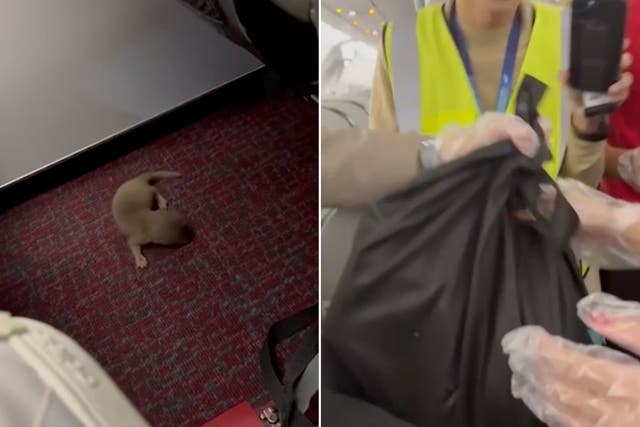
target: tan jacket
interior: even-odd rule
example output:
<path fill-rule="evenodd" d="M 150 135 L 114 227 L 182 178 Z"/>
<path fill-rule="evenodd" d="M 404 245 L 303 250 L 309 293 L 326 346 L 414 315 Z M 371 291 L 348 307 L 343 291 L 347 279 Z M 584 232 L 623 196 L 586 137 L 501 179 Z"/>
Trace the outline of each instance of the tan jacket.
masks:
<path fill-rule="evenodd" d="M 419 146 L 424 137 L 416 133 L 400 134 L 396 132 L 356 129 L 329 130 L 323 128 L 321 142 L 321 203 L 323 207 L 337 207 L 354 206 L 371 203 L 409 184 L 420 176 L 422 170 L 419 160 Z"/>
<path fill-rule="evenodd" d="M 322 148 L 322 206 L 335 207 L 355 205 L 372 202 L 409 183 L 420 175 L 418 159 L 419 142 L 422 138 L 416 134 L 398 134 L 392 93 L 384 54 L 379 54 L 373 81 L 371 100 L 370 131 L 359 129 L 348 129 L 337 131 L 323 130 L 321 142 Z M 505 29 L 467 36 L 469 50 L 483 105 L 495 105 L 500 68 L 506 43 Z M 595 187 L 604 173 L 604 149 L 606 142 L 594 143 L 581 140 L 574 135 L 570 136 L 561 172 L 562 176 L 576 178 Z M 531 25 L 524 25 L 516 64 L 518 70 L 521 66 L 531 30 Z M 531 22 L 531 5 L 525 4 L 523 22 Z M 464 33 L 471 30 L 463 28 Z"/>

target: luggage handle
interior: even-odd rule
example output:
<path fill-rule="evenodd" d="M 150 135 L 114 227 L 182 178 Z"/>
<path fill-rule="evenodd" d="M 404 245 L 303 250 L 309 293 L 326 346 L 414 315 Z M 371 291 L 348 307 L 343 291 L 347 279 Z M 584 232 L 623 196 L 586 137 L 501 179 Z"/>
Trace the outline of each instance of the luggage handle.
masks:
<path fill-rule="evenodd" d="M 317 327 L 303 342 L 301 346 L 286 365 L 282 381 L 276 372 L 275 355 L 276 346 L 297 333 L 305 329 L 318 319 L 318 303 L 305 309 L 277 322 L 270 327 L 260 353 L 260 363 L 263 375 L 277 409 L 279 417 L 278 421 L 282 427 L 314 427 L 307 417 L 299 411 L 295 403 L 295 386 L 311 360 L 318 354 L 318 341 L 319 336 Z"/>

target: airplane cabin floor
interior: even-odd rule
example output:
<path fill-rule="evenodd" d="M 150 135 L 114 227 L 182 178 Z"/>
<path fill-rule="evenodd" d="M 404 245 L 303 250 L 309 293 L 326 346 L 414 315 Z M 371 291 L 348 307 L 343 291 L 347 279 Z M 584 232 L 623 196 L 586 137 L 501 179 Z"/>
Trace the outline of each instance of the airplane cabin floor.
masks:
<path fill-rule="evenodd" d="M 74 338 L 95 357 L 154 427 L 198 426 L 245 398 L 255 405 L 268 400 L 257 357 L 268 327 L 275 321 L 317 301 L 318 151 L 317 106 L 284 90 L 243 106 L 223 106 L 200 120 L 1 213 L 0 218 L 0 309 L 48 323 Z M 163 193 L 171 206 L 183 212 L 196 230 L 196 240 L 181 249 L 151 248 L 145 251 L 150 266 L 138 271 L 124 241 L 118 234 L 110 214 L 110 200 L 120 183 L 142 172 L 159 169 L 180 171 L 184 177 L 164 184 Z"/>

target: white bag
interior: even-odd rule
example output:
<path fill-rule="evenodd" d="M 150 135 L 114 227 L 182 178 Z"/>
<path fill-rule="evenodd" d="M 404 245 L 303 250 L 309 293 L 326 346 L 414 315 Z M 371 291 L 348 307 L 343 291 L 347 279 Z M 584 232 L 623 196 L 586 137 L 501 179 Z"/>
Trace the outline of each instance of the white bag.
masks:
<path fill-rule="evenodd" d="M 0 427 L 150 427 L 147 423 L 98 363 L 72 339 L 48 325 L 34 320 L 18 317 L 12 317 L 9 313 L 0 311 Z"/>

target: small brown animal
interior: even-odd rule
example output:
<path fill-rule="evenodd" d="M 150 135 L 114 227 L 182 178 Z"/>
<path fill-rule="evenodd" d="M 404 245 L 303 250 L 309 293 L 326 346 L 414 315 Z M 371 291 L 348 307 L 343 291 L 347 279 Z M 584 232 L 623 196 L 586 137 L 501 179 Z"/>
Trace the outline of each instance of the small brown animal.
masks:
<path fill-rule="evenodd" d="M 194 231 L 186 224 L 181 216 L 177 211 L 168 209 L 167 200 L 161 196 L 155 185 L 162 180 L 179 177 L 180 173 L 175 172 L 160 171 L 145 173 L 122 184 L 115 193 L 112 203 L 112 213 L 119 231 L 126 237 L 128 245 L 135 259 L 136 267 L 141 268 L 147 267 L 147 261 L 142 252 L 142 246 L 148 244 L 171 245 L 180 245 L 189 243 L 194 237 Z"/>

